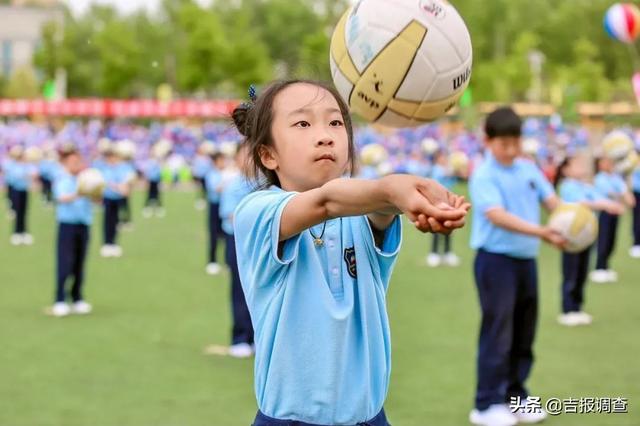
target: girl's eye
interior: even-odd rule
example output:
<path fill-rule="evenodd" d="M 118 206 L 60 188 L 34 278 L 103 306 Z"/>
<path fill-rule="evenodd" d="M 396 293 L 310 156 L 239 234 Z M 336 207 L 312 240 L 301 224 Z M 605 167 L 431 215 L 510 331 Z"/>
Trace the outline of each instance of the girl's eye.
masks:
<path fill-rule="evenodd" d="M 295 122 L 294 127 L 296 127 L 305 128 L 310 127 L 310 123 L 306 121 L 300 121 L 296 123 Z"/>
<path fill-rule="evenodd" d="M 334 120 L 329 124 L 333 127 L 339 127 L 343 126 L 343 122 L 340 120 Z"/>

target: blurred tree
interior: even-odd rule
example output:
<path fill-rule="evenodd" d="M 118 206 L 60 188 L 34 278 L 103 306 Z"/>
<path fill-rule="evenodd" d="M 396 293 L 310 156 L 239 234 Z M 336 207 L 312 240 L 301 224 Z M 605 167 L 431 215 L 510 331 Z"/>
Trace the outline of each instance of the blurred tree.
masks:
<path fill-rule="evenodd" d="M 18 99 L 30 99 L 39 97 L 39 86 L 33 69 L 27 65 L 19 68 L 12 74 L 7 83 L 4 94 L 7 98 Z"/>

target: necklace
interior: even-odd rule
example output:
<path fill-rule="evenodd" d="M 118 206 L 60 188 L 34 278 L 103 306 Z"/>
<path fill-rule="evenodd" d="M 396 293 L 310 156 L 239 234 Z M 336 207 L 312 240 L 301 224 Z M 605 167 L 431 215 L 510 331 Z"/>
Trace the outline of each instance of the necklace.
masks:
<path fill-rule="evenodd" d="M 322 230 L 320 235 L 318 236 L 314 235 L 312 230 L 313 229 L 309 228 L 309 232 L 313 238 L 314 239 L 313 241 L 316 247 L 320 247 L 324 244 L 323 237 L 325 231 L 326 225 L 326 220 L 323 224 Z"/>

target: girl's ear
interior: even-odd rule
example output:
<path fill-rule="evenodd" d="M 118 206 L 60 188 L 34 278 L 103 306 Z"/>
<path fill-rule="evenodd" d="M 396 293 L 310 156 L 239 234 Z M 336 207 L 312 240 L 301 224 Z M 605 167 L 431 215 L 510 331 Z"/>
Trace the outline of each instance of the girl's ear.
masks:
<path fill-rule="evenodd" d="M 275 152 L 272 147 L 262 145 L 259 149 L 259 155 L 262 165 L 268 169 L 273 171 L 277 169 L 278 167 L 277 154 L 276 156 Z"/>

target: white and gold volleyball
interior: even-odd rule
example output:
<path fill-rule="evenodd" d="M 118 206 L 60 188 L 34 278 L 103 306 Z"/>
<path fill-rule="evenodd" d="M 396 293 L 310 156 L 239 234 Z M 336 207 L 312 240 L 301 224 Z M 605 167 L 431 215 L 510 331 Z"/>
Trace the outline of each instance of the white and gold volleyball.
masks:
<path fill-rule="evenodd" d="M 135 157 L 136 153 L 136 146 L 134 142 L 128 139 L 124 139 L 117 142 L 115 149 L 116 154 L 120 157 L 125 160 L 131 160 Z"/>
<path fill-rule="evenodd" d="M 469 83 L 472 64 L 472 48 L 470 34 L 463 20 L 454 7 L 445 0 L 360 0 L 343 15 L 334 31 L 331 43 L 330 62 L 334 84 L 351 109 L 367 121 L 393 127 L 413 127 L 435 120 L 453 108 Z"/>
<path fill-rule="evenodd" d="M 626 174 L 631 172 L 637 168 L 640 164 L 640 157 L 636 151 L 633 148 L 627 155 L 627 156 L 622 159 L 615 162 L 614 166 L 615 172 L 622 174 Z"/>
<path fill-rule="evenodd" d="M 594 213 L 587 207 L 581 204 L 573 203 L 563 203 L 554 210 L 549 219 L 548 226 L 561 234 L 567 241 L 565 251 L 572 253 L 577 253 L 585 250 L 595 242 L 598 232 L 598 222 Z"/>
<path fill-rule="evenodd" d="M 83 196 L 87 196 L 96 199 L 101 198 L 106 184 L 104 178 L 98 169 L 90 168 L 80 172 L 77 179 L 78 183 L 78 193 Z"/>
<path fill-rule="evenodd" d="M 449 156 L 449 165 L 452 170 L 456 173 L 461 173 L 468 170 L 469 164 L 469 157 L 464 152 L 460 151 L 454 151 Z"/>
<path fill-rule="evenodd" d="M 161 139 L 152 146 L 151 150 L 151 154 L 154 158 L 158 159 L 162 159 L 169 155 L 172 149 L 172 142 L 166 139 Z"/>
<path fill-rule="evenodd" d="M 422 140 L 421 145 L 422 150 L 424 154 L 428 155 L 432 155 L 436 153 L 439 149 L 439 144 L 436 139 L 430 138 L 426 138 Z"/>
<path fill-rule="evenodd" d="M 389 156 L 387 151 L 385 147 L 379 144 L 369 144 L 362 148 L 360 155 L 360 160 L 363 164 L 368 165 L 378 165 L 382 163 L 387 160 Z"/>
<path fill-rule="evenodd" d="M 43 157 L 43 152 L 40 148 L 35 146 L 31 146 L 31 147 L 26 148 L 25 153 L 24 151 L 25 160 L 29 162 L 33 162 L 33 163 L 41 161 Z"/>
<path fill-rule="evenodd" d="M 615 161 L 624 160 L 634 149 L 634 144 L 632 138 L 622 131 L 613 131 L 605 136 L 602 143 L 602 149 L 605 156 Z"/>

